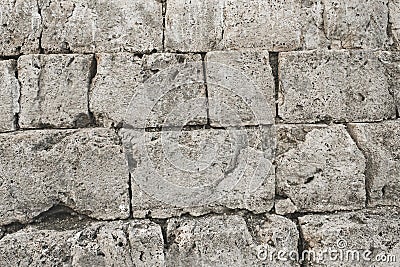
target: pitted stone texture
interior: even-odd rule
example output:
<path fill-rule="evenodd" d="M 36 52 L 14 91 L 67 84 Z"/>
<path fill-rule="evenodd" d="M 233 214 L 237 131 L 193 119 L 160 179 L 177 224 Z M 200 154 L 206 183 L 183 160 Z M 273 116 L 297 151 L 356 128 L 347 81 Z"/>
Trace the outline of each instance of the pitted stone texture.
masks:
<path fill-rule="evenodd" d="M 390 29 L 392 36 L 392 41 L 395 49 L 400 50 L 400 0 L 389 0 L 389 17 Z"/>
<path fill-rule="evenodd" d="M 233 126 L 271 124 L 275 123 L 275 113 L 274 80 L 269 62 L 269 56 L 268 51 L 243 50 L 241 51 L 229 51 L 213 52 L 207 53 L 206 60 L 206 74 L 209 102 L 209 118 L 212 126 Z"/>
<path fill-rule="evenodd" d="M 271 215 L 248 219 L 247 224 L 244 218 L 236 215 L 228 216 L 210 216 L 192 219 L 185 218 L 169 220 L 167 228 L 167 238 L 169 245 L 166 255 L 167 265 L 174 266 L 260 266 L 264 263 L 271 263 L 275 266 L 300 266 L 296 263 L 291 261 L 284 262 L 272 261 L 268 259 L 264 262 L 257 256 L 258 250 L 263 246 L 269 249 L 297 251 L 298 232 L 294 223 L 283 217 Z"/>
<path fill-rule="evenodd" d="M 300 212 L 314 212 L 340 210 L 351 210 L 364 207 L 365 203 L 365 179 L 364 175 L 365 165 L 365 158 L 352 139 L 343 125 L 322 126 L 302 125 L 285 125 L 277 127 L 278 143 L 276 178 L 277 182 L 277 191 L 279 195 L 289 198 Z"/>
<path fill-rule="evenodd" d="M 258 129 L 247 129 L 243 130 L 231 129 L 227 131 L 210 129 L 187 131 L 145 132 L 123 129 L 120 134 L 125 147 L 132 177 L 132 204 L 134 217 L 143 217 L 166 218 L 186 213 L 194 215 L 201 215 L 208 212 L 222 212 L 228 209 L 246 209 L 256 213 L 267 212 L 272 209 L 275 189 L 274 168 L 272 164 L 275 147 L 274 129 L 270 127 L 265 127 Z"/>
<path fill-rule="evenodd" d="M 30 55 L 20 57 L 18 61 L 18 77 L 21 84 L 21 110 L 19 120 L 21 128 L 31 128 L 54 127 L 58 128 L 77 127 L 84 127 L 90 123 L 88 107 L 88 93 L 93 61 L 92 55 L 73 55 Z"/>
<path fill-rule="evenodd" d="M 16 125 L 15 116 L 19 111 L 19 102 L 20 89 L 18 81 L 16 77 L 16 60 L 7 60 L 5 61 L 0 61 L 0 132 L 5 131 L 10 131 L 16 129 Z"/>
<path fill-rule="evenodd" d="M 396 110 L 393 97 L 390 93 L 390 82 L 387 76 L 384 64 L 380 60 L 381 52 L 367 51 L 321 50 L 323 51 L 295 52 L 281 53 L 279 59 L 280 78 L 279 99 L 279 116 L 286 122 L 300 123 L 324 121 L 326 120 L 356 122 L 375 121 L 396 117 Z"/>
<path fill-rule="evenodd" d="M 367 159 L 367 165 L 366 174 L 368 195 L 369 197 L 368 201 L 370 206 L 389 205 L 400 207 L 400 141 L 400 120 L 369 124 L 350 124 L 349 128 L 358 145 L 365 155 Z"/>
<path fill-rule="evenodd" d="M 98 129 L 88 129 L 84 130 L 41 130 L 0 135 L 0 140 L 2 155 L 0 159 L 0 224 L 8 224 L 14 222 L 26 223 L 36 216 L 56 205 L 61 203 L 79 212 L 98 219 L 110 219 L 127 218 L 129 214 L 128 171 L 118 137 L 112 130 Z"/>
<path fill-rule="evenodd" d="M 169 53 L 146 55 L 141 58 L 133 54 L 123 53 L 116 54 L 97 54 L 98 65 L 97 72 L 90 95 L 90 109 L 93 113 L 97 123 L 107 126 L 120 124 L 124 122 L 136 128 L 171 126 L 182 126 L 188 124 L 206 124 L 207 118 L 203 68 L 200 55 L 184 54 L 173 54 Z M 186 121 L 184 112 L 188 112 L 193 109 L 199 111 Z M 194 103 L 190 102 L 196 99 L 200 101 Z M 180 109 L 186 102 L 187 106 Z"/>
<path fill-rule="evenodd" d="M 225 0 L 208 1 L 198 0 L 172 0 L 167 2 L 166 15 L 165 44 L 167 51 L 204 52 L 214 50 L 223 36 L 223 18 L 224 4 Z"/>
<path fill-rule="evenodd" d="M 400 213 L 399 209 L 389 208 L 385 209 L 380 209 L 330 215 L 309 215 L 299 218 L 300 226 L 307 249 L 314 252 L 316 256 L 304 266 L 347 266 L 362 267 L 366 266 L 393 267 L 398 266 L 398 261 L 400 257 Z M 379 261 L 375 260 L 377 255 L 392 255 L 396 257 L 396 262 Z M 372 260 L 362 260 L 364 255 Z M 360 256 L 358 260 L 353 256 L 357 254 Z M 330 254 L 325 251 L 337 251 Z M 340 256 L 340 250 L 344 256 Z M 333 254 L 335 258 L 328 256 Z M 366 252 L 371 254 L 362 254 Z"/>
<path fill-rule="evenodd" d="M 131 1 L 121 0 L 104 1 L 84 0 L 67 0 L 60 3 L 56 1 L 46 0 L 40 0 L 41 10 L 43 21 L 42 46 L 45 52 L 53 53 L 62 52 L 85 53 L 100 52 L 147 52 L 162 49 L 162 5 L 160 1 L 152 0 L 135 0 Z"/>
<path fill-rule="evenodd" d="M 41 30 L 41 18 L 38 7 L 37 0 L 26 0 L 22 1 L 0 1 L 0 56 L 14 56 L 22 54 L 39 53 L 39 41 Z"/>
<path fill-rule="evenodd" d="M 157 225 L 148 221 L 133 221 L 125 222 L 117 221 L 115 222 L 93 223 L 81 230 L 68 230 L 60 231 L 40 229 L 30 226 L 27 228 L 6 236 L 0 241 L 0 266 L 7 266 L 123 266 L 164 266 L 163 243 L 161 228 Z"/>

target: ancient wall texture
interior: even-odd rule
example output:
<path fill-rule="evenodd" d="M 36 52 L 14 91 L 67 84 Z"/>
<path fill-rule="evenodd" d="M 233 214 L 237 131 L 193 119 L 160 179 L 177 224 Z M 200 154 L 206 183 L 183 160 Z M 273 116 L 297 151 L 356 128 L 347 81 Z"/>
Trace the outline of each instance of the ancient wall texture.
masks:
<path fill-rule="evenodd" d="M 400 0 L 54 0 L 1 0 L 0 6 L 0 266 L 330 266 L 400 266 Z"/>

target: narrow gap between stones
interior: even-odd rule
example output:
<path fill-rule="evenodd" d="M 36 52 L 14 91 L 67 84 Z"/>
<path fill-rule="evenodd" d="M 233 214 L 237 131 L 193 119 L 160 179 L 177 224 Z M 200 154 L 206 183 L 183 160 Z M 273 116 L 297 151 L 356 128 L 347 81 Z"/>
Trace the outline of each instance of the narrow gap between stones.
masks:
<path fill-rule="evenodd" d="M 14 127 L 16 131 L 20 130 L 19 119 L 20 114 L 21 110 L 21 87 L 22 89 L 20 80 L 19 78 L 18 67 L 16 64 L 15 69 L 15 76 L 18 83 L 18 98 L 17 102 L 18 106 L 18 112 L 14 114 Z"/>
<path fill-rule="evenodd" d="M 203 127 L 207 128 L 211 128 L 210 114 L 209 109 L 209 102 L 210 104 L 209 98 L 209 94 L 207 80 L 207 72 L 206 57 L 206 53 L 202 53 L 201 56 L 202 60 L 203 76 L 204 84 L 205 88 L 206 106 L 206 110 L 207 122 L 205 126 Z"/>
<path fill-rule="evenodd" d="M 283 120 L 279 117 L 279 107 L 278 103 L 279 97 L 279 52 L 269 52 L 269 63 L 272 70 L 272 74 L 274 79 L 274 89 L 275 103 L 276 123 L 278 123 Z"/>
<path fill-rule="evenodd" d="M 162 38 L 162 51 L 165 52 L 165 40 L 166 24 L 166 15 L 167 5 L 167 1 L 165 0 L 163 1 L 162 2 L 162 20 L 163 26 L 162 24 L 163 29 Z"/>
<path fill-rule="evenodd" d="M 133 217 L 133 213 L 132 196 L 133 196 L 132 189 L 132 177 L 131 172 L 129 172 L 128 185 L 128 189 L 129 205 L 129 218 L 133 219 L 134 215 Z"/>
<path fill-rule="evenodd" d="M 39 52 L 40 54 L 44 54 L 45 52 L 42 46 L 43 29 L 43 19 L 41 7 L 39 1 L 39 0 L 36 1 L 37 5 L 38 13 L 40 17 L 41 23 L 41 28 L 39 36 L 39 41 L 38 39 L 39 45 Z"/>
<path fill-rule="evenodd" d="M 97 125 L 96 122 L 94 115 L 90 108 L 91 96 L 94 80 L 97 74 L 98 68 L 98 63 L 96 54 L 94 54 L 92 59 L 92 63 L 90 67 L 89 74 L 89 81 L 87 93 L 87 104 L 89 120 L 89 126 L 91 126 L 93 127 Z"/>

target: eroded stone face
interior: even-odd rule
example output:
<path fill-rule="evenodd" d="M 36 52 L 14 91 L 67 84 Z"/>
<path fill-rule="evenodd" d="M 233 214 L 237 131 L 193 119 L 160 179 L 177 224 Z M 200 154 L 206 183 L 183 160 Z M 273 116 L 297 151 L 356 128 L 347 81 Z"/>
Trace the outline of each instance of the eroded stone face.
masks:
<path fill-rule="evenodd" d="M 387 75 L 385 64 L 381 60 L 382 53 L 369 51 L 321 50 L 323 51 L 295 52 L 281 53 L 279 57 L 280 80 L 279 97 L 279 115 L 285 122 L 298 123 L 315 122 L 327 120 L 352 122 L 377 121 L 396 117 L 396 111 L 393 97 L 390 92 L 390 79 Z"/>
<path fill-rule="evenodd" d="M 82 127 L 87 126 L 90 122 L 88 107 L 88 92 L 92 73 L 93 56 L 89 55 L 73 55 L 30 55 L 20 57 L 18 61 L 18 78 L 21 84 L 21 110 L 19 120 L 21 128 L 33 128 L 54 127 L 61 128 Z"/>
<path fill-rule="evenodd" d="M 16 121 L 15 116 L 19 111 L 19 104 L 18 102 L 20 94 L 19 90 L 20 90 L 19 84 L 15 74 L 16 68 L 16 60 L 7 60 L 5 61 L 0 61 L 0 132 L 5 131 L 10 131 L 16 129 Z"/>
<path fill-rule="evenodd" d="M 127 218 L 129 214 L 128 171 L 118 138 L 112 130 L 98 129 L 86 129 L 84 130 L 40 130 L 0 135 L 2 156 L 0 160 L 0 224 L 8 224 L 14 222 L 26 223 L 36 216 L 55 205 L 63 204 L 79 212 L 98 219 L 112 219 Z"/>
<path fill-rule="evenodd" d="M 400 1 L 398 0 L 390 0 L 388 5 L 389 7 L 389 17 L 390 29 L 392 36 L 392 40 L 394 47 L 398 50 L 400 50 Z"/>
<path fill-rule="evenodd" d="M 315 212 L 321 211 L 350 210 L 364 207 L 366 198 L 365 193 L 365 179 L 364 175 L 365 165 L 365 158 L 352 139 L 343 125 L 322 126 L 302 125 L 283 125 L 277 126 L 278 144 L 277 165 L 276 174 L 278 194 L 289 199 L 298 211 Z"/>

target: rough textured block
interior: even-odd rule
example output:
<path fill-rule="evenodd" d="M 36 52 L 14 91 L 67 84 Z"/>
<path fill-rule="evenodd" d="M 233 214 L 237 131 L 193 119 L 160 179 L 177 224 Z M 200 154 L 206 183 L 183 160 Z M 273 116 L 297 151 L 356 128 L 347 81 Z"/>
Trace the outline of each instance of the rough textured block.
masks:
<path fill-rule="evenodd" d="M 0 131 L 10 131 L 16 129 L 16 123 L 15 116 L 19 111 L 19 102 L 20 90 L 18 81 L 16 77 L 16 60 L 7 60 L 5 61 L 0 61 Z"/>
<path fill-rule="evenodd" d="M 398 266 L 398 261 L 400 257 L 400 214 L 398 209 L 379 209 L 377 210 L 372 210 L 331 215 L 310 215 L 299 218 L 301 231 L 303 235 L 307 250 L 315 253 L 305 266 L 352 266 L 357 267 L 372 266 L 393 267 Z M 395 256 L 390 261 L 388 256 Z M 386 256 L 386 260 L 382 256 Z"/>
<path fill-rule="evenodd" d="M 54 127 L 62 128 L 71 127 L 84 127 L 90 123 L 88 107 L 88 93 L 92 72 L 93 57 L 90 55 L 31 55 L 20 57 L 18 61 L 18 77 L 21 84 L 21 109 L 19 121 L 21 128 L 31 128 Z"/>
<path fill-rule="evenodd" d="M 131 221 L 125 222 L 119 221 L 111 222 L 93 223 L 81 229 L 74 229 L 60 231 L 36 228 L 31 226 L 12 234 L 6 236 L 0 240 L 0 266 L 6 266 L 122 266 L 164 266 L 163 241 L 161 230 L 159 226 L 149 221 Z"/>
<path fill-rule="evenodd" d="M 269 215 L 257 218 L 249 218 L 246 225 L 245 219 L 236 215 L 231 216 L 215 216 L 203 217 L 195 219 L 172 219 L 168 221 L 167 232 L 167 240 L 169 245 L 166 256 L 168 266 L 260 266 L 264 263 L 268 263 L 278 267 L 289 266 L 300 266 L 293 261 L 281 262 L 275 260 L 271 261 L 259 257 L 258 252 L 261 248 L 265 248 L 278 251 L 283 249 L 289 251 L 297 251 L 298 233 L 295 224 L 288 219 L 274 215 Z"/>
<path fill-rule="evenodd" d="M 106 52 L 148 52 L 154 50 L 158 50 L 162 48 L 162 6 L 161 1 L 151 0 L 135 0 L 131 1 L 123 0 L 102 1 L 86 0 L 67 0 L 60 3 L 49 0 L 41 0 L 41 9 L 43 20 L 42 46 L 45 52 L 67 52 L 71 51 L 75 53 Z"/>
<path fill-rule="evenodd" d="M 391 35 L 393 44 L 395 49 L 400 50 L 400 1 L 398 0 L 389 0 L 389 19 Z"/>
<path fill-rule="evenodd" d="M 138 218 L 147 216 L 163 218 L 188 213 L 195 215 L 200 215 L 212 211 L 219 212 L 229 209 L 246 209 L 258 213 L 266 212 L 272 209 L 275 189 L 274 182 L 274 170 L 272 163 L 275 147 L 274 132 L 272 127 L 258 128 L 241 130 L 235 129 L 223 130 L 205 129 L 201 130 L 185 131 L 145 132 L 125 129 L 121 132 L 122 140 L 125 147 L 132 177 L 132 197 L 133 215 Z"/>
<path fill-rule="evenodd" d="M 297 52 L 281 53 L 279 60 L 280 79 L 279 98 L 279 116 L 286 122 L 293 122 L 297 123 L 314 122 L 327 120 L 356 122 L 369 121 L 376 121 L 396 117 L 396 110 L 393 97 L 390 93 L 390 84 L 384 65 L 380 60 L 381 53 L 369 51 L 343 51 L 325 50 L 323 51 Z"/>
<path fill-rule="evenodd" d="M 343 125 L 322 126 L 302 125 L 284 125 L 277 128 L 278 141 L 277 152 L 277 165 L 276 169 L 277 189 L 278 194 L 287 198 L 296 206 L 298 211 L 310 212 L 357 209 L 365 206 L 365 179 L 364 175 L 365 165 L 365 158 L 352 139 Z"/>
<path fill-rule="evenodd" d="M 258 52 L 253 50 L 214 52 L 207 53 L 206 60 L 207 83 L 209 102 L 209 118 L 212 126 L 232 126 L 270 124 L 275 123 L 275 111 L 274 80 L 269 62 L 269 56 L 267 51 Z"/>
<path fill-rule="evenodd" d="M 187 124 L 206 124 L 207 118 L 203 69 L 200 55 L 168 54 L 170 53 L 146 55 L 141 58 L 132 54 L 121 53 L 117 54 L 97 54 L 98 67 L 90 95 L 90 109 L 93 113 L 97 123 L 107 126 L 111 125 L 115 126 L 124 122 L 136 128 L 170 126 L 181 126 Z M 197 110 L 189 120 L 185 121 L 186 115 L 190 115 L 192 110 Z"/>
<path fill-rule="evenodd" d="M 22 1 L 0 1 L 0 56 L 12 56 L 21 54 L 38 53 L 39 51 L 39 40 L 41 32 L 41 18 L 38 7 L 37 0 L 26 0 Z"/>
<path fill-rule="evenodd" d="M 223 37 L 223 20 L 224 0 L 211 1 L 195 0 L 172 0 L 167 2 L 166 15 L 165 44 L 167 51 L 179 51 L 200 52 L 209 51 L 216 47 L 218 43 Z"/>
<path fill-rule="evenodd" d="M 370 206 L 389 205 L 400 207 L 400 134 L 400 120 L 369 124 L 350 124 L 349 128 L 358 145 L 365 155 L 367 159 L 366 180 L 367 178 L 368 201 Z"/>
<path fill-rule="evenodd" d="M 0 140 L 2 155 L 0 159 L 0 210 L 0 225 L 18 221 L 24 223 L 52 207 L 61 203 L 79 212 L 95 218 L 104 219 L 112 219 L 125 218 L 129 217 L 128 171 L 118 137 L 112 130 L 98 129 L 88 129 L 84 130 L 42 130 L 0 135 Z"/>

